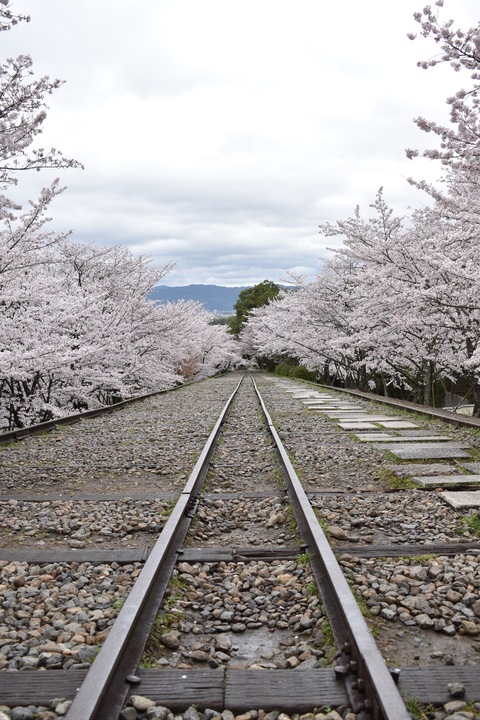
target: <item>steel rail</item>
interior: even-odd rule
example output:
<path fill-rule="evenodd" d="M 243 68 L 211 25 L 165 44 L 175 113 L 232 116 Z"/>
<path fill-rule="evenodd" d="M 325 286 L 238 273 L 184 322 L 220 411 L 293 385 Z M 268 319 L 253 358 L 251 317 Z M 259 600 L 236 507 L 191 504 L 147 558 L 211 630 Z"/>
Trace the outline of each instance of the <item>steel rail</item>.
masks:
<path fill-rule="evenodd" d="M 230 406 L 245 376 L 240 381 L 226 403 L 158 540 L 152 550 L 139 576 L 127 598 L 98 655 L 95 659 L 67 714 L 67 720 L 117 720 L 131 686 L 139 682 L 136 672 L 152 624 L 161 602 L 180 549 L 193 516 L 192 510 L 205 478 L 210 460 L 216 447 L 223 422 Z"/>
<path fill-rule="evenodd" d="M 355 712 L 363 711 L 375 720 L 406 720 L 411 717 L 370 631 L 317 518 L 279 436 L 256 384 L 252 377 L 253 383 L 282 467 L 290 500 L 302 538 L 309 550 L 311 563 L 338 647 L 341 651 L 341 664 L 336 669 L 336 674 L 344 679 Z"/>

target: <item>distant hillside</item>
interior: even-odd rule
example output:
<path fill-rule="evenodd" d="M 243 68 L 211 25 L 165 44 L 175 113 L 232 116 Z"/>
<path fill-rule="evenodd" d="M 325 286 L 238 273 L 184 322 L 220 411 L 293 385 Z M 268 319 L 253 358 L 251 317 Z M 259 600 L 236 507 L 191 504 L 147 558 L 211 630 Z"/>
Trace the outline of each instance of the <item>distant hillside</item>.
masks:
<path fill-rule="evenodd" d="M 150 299 L 160 304 L 168 302 L 174 302 L 180 300 L 195 300 L 201 302 L 205 306 L 206 310 L 220 314 L 234 314 L 234 305 L 238 298 L 239 293 L 248 286 L 229 287 L 213 285 L 192 284 L 187 286 L 175 286 L 171 287 L 163 286 L 156 286 L 149 295 Z"/>

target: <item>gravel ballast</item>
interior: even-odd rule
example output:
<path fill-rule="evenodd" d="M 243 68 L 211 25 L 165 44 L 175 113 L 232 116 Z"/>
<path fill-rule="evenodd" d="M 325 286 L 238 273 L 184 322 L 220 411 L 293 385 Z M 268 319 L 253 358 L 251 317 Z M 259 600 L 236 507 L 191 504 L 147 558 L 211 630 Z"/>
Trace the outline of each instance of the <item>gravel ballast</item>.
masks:
<path fill-rule="evenodd" d="M 330 636 L 326 634 L 326 619 L 309 566 L 295 561 L 257 562 L 179 563 L 161 610 L 162 633 L 158 638 L 158 649 L 148 654 L 161 667 L 191 668 L 195 666 L 240 668 L 245 669 L 295 669 L 321 667 L 330 661 L 335 653 Z"/>
<path fill-rule="evenodd" d="M 0 670 L 47 669 L 87 669 L 96 655 L 142 567 L 139 562 L 131 565 L 79 563 L 53 563 L 45 565 L 0 561 L 0 593 L 2 600 L 0 611 Z"/>
<path fill-rule="evenodd" d="M 355 439 L 352 433 L 287 393 L 277 380 L 258 375 L 259 388 L 319 518 L 333 544 L 363 546 L 462 542 L 466 550 L 455 557 L 379 558 L 341 554 L 341 566 L 372 623 L 386 657 L 397 665 L 480 664 L 480 558 L 468 552 L 468 545 L 479 540 L 471 526 L 434 491 L 411 489 L 392 492 L 392 476 L 411 475 L 416 463 L 393 463 L 390 454 Z M 168 514 L 169 498 L 182 488 L 221 408 L 239 379 L 229 376 L 154 398 L 111 415 L 55 430 L 50 434 L 0 448 L 4 500 L 0 499 L 1 543 L 56 547 L 133 547 L 154 540 Z M 180 562 L 163 607 L 164 622 L 155 652 L 149 650 L 149 660 L 164 670 L 214 668 L 300 671 L 332 665 L 334 652 L 325 623 L 325 614 L 308 565 L 296 560 L 221 562 Z M 51 563 L 45 565 L 11 562 L 7 556 L 0 564 L 0 669 L 14 671 L 39 668 L 88 668 L 142 565 Z M 298 545 L 265 427 L 256 410 L 252 425 L 253 401 L 250 390 L 242 389 L 211 467 L 187 546 L 283 548 Z M 190 708 L 175 714 L 140 694 L 123 709 L 122 720 L 162 717 L 166 720 L 235 720 L 231 712 Z M 58 697 L 54 708 L 0 709 L 6 718 L 48 720 L 65 715 L 70 701 Z M 345 707 L 330 711 L 320 707 L 300 720 L 355 720 L 355 713 Z M 257 708 L 238 716 L 242 720 L 299 720 L 301 716 L 269 713 Z M 434 720 L 455 720 L 467 705 L 459 697 L 439 711 Z M 422 430 L 441 431 L 465 442 L 469 433 L 417 418 Z M 455 462 L 430 464 L 429 474 L 435 474 L 435 466 L 459 472 Z M 81 497 L 82 493 L 116 495 L 97 502 Z M 30 501 L 26 495 L 50 495 L 55 490 L 58 498 Z M 395 420 L 403 417 L 382 407 Z M 128 497 L 143 492 L 145 499 Z"/>

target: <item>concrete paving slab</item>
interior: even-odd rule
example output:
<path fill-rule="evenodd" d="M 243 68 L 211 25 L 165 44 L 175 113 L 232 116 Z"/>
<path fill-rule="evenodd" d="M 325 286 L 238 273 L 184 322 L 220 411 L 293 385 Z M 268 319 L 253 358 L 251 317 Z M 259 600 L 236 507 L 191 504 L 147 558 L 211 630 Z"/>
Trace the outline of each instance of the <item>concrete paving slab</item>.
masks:
<path fill-rule="evenodd" d="M 405 477 L 430 475 L 432 476 L 440 474 L 446 475 L 451 474 L 456 474 L 458 469 L 458 465 L 447 463 L 414 463 L 390 464 L 385 467 L 400 477 Z"/>
<path fill-rule="evenodd" d="M 319 405 L 308 405 L 307 408 L 308 409 L 324 412 L 325 411 L 330 411 L 336 408 L 333 407 L 335 406 Z"/>
<path fill-rule="evenodd" d="M 421 476 L 435 476 L 440 474 L 447 475 L 456 473 L 458 468 L 457 464 L 441 463 L 404 463 L 402 464 L 391 464 L 386 466 L 387 468 L 400 477 Z"/>
<path fill-rule="evenodd" d="M 359 441 L 364 442 L 394 442 L 397 440 L 403 440 L 389 433 L 379 432 L 371 432 L 369 433 L 356 433 L 355 436 Z"/>
<path fill-rule="evenodd" d="M 309 398 L 313 399 L 320 400 L 314 393 L 310 393 L 306 392 L 307 393 L 298 393 L 292 394 L 292 398 L 297 399 L 309 399 Z"/>
<path fill-rule="evenodd" d="M 387 429 L 398 429 L 398 430 L 414 428 L 418 428 L 420 426 L 415 423 L 404 421 L 389 420 L 389 421 L 380 422 L 381 426 Z"/>
<path fill-rule="evenodd" d="M 341 428 L 345 430 L 364 430 L 371 429 L 378 430 L 378 426 L 371 422 L 341 422 L 337 424 Z"/>
<path fill-rule="evenodd" d="M 464 468 L 474 473 L 480 473 L 480 462 L 460 462 L 462 463 L 458 463 L 460 467 Z"/>
<path fill-rule="evenodd" d="M 332 405 L 326 404 L 319 405 L 321 404 L 317 405 L 308 405 L 307 408 L 310 409 L 314 409 L 318 410 L 331 412 L 336 410 L 336 407 Z"/>
<path fill-rule="evenodd" d="M 329 419 L 340 422 L 352 422 L 358 420 L 371 422 L 367 418 L 364 413 L 355 413 L 351 412 L 347 413 L 339 413 L 335 411 L 329 411 L 324 413 Z"/>
<path fill-rule="evenodd" d="M 351 411 L 347 412 L 337 411 L 339 412 L 331 412 L 327 413 L 327 416 L 332 419 L 337 419 L 342 422 L 351 421 L 356 421 L 379 422 L 389 419 L 389 416 L 380 414 L 376 415 L 363 412 L 355 412 Z"/>
<path fill-rule="evenodd" d="M 480 508 L 480 491 L 462 491 L 461 492 L 447 491 L 440 493 L 440 496 L 451 506 L 456 509 Z M 468 546 L 466 546 L 465 551 L 468 552 Z"/>
<path fill-rule="evenodd" d="M 366 408 L 362 406 L 357 403 L 345 403 L 337 401 L 333 399 L 332 399 L 334 404 L 338 407 L 339 410 L 349 410 L 351 409 L 356 410 L 360 410 L 364 412 L 366 412 Z"/>
<path fill-rule="evenodd" d="M 435 441 L 442 442 L 448 442 L 449 440 L 448 436 L 436 435 L 429 435 L 425 436 L 421 435 L 417 435 L 406 438 L 402 436 L 396 436 L 386 433 L 369 433 L 362 437 L 357 434 L 358 439 L 364 442 L 370 442 L 376 439 L 383 442 L 388 441 L 405 443 L 406 441 L 418 443 L 419 442 L 431 442 Z"/>
<path fill-rule="evenodd" d="M 359 406 L 353 406 L 355 405 L 347 406 L 339 406 L 337 403 L 334 407 L 334 409 L 339 411 L 340 412 L 356 412 L 354 413 L 360 412 L 365 413 L 365 409 Z"/>
<path fill-rule="evenodd" d="M 448 475 L 426 476 L 413 476 L 413 480 L 418 483 L 425 486 L 434 486 L 439 487 L 447 485 L 450 486 L 455 486 L 476 485 L 480 484 L 480 475 L 474 475 L 463 474 L 459 475 Z"/>
<path fill-rule="evenodd" d="M 333 404 L 335 403 L 335 398 L 330 395 L 326 395 L 318 394 L 314 396 L 311 397 L 319 401 L 327 401 Z"/>
<path fill-rule="evenodd" d="M 398 458 L 407 460 L 414 459 L 457 458 L 468 457 L 468 453 L 463 449 L 469 446 L 459 442 L 454 442 L 432 443 L 423 442 L 421 443 L 379 443 L 374 447 L 384 450 L 388 450 Z"/>
<path fill-rule="evenodd" d="M 405 438 L 410 438 L 414 437 L 423 438 L 432 437 L 432 429 L 420 429 L 415 430 L 398 430 L 397 432 L 398 436 Z M 443 437 L 449 438 L 445 436 L 441 436 Z"/>

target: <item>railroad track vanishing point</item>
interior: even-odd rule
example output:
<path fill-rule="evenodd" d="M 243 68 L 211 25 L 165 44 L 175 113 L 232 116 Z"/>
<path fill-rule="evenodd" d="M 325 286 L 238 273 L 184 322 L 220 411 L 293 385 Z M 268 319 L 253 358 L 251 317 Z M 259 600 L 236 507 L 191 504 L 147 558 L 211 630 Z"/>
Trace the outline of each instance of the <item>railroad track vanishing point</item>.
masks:
<path fill-rule="evenodd" d="M 473 713 L 480 698 L 478 664 L 480 621 L 478 543 L 472 523 L 476 513 L 457 504 L 473 503 L 476 478 L 476 436 L 422 417 L 406 418 L 337 392 L 256 375 L 265 414 L 261 417 L 256 390 L 247 377 L 233 396 L 239 378 L 230 375 L 124 407 L 122 412 L 52 429 L 48 435 L 32 435 L 0 451 L 3 469 L 1 583 L 0 711 L 18 717 L 117 718 L 160 717 L 166 707 L 176 713 L 208 708 L 208 716 L 224 713 L 308 713 L 328 715 L 330 707 L 345 718 L 407 718 L 413 703 L 442 703 L 445 717 L 464 710 Z M 210 447 L 200 448 L 209 435 Z"/>

